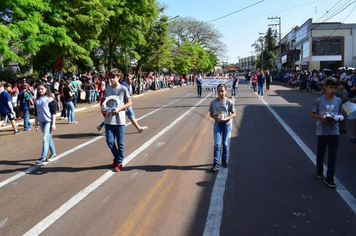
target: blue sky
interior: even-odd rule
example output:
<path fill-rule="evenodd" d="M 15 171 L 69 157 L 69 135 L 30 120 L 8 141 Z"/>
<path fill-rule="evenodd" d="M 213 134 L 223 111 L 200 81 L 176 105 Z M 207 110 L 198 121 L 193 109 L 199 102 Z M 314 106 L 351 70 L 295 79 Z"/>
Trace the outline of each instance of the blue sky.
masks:
<path fill-rule="evenodd" d="M 192 17 L 200 21 L 208 22 L 237 11 L 236 13 L 212 22 L 214 28 L 220 31 L 224 37 L 221 39 L 227 46 L 227 56 L 229 63 L 236 63 L 239 57 L 243 57 L 250 56 L 253 49 L 251 46 L 258 37 L 260 32 L 264 33 L 268 30 L 268 25 L 278 23 L 278 21 L 268 20 L 267 17 L 281 17 L 282 30 L 282 37 L 289 33 L 293 27 L 300 26 L 310 18 L 313 18 L 313 22 L 335 22 L 352 23 L 356 24 L 356 1 L 352 0 L 251 0 L 225 0 L 221 1 L 213 0 L 162 0 L 159 2 L 167 3 L 168 7 L 166 14 L 171 17 L 178 15 L 181 17 Z"/>

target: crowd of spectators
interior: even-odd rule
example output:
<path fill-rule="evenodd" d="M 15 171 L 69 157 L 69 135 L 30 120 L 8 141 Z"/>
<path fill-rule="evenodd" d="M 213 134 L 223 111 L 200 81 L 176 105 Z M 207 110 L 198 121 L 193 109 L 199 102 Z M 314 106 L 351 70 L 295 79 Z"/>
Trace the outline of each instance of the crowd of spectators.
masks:
<path fill-rule="evenodd" d="M 99 103 L 109 82 L 108 73 L 100 74 L 92 72 L 88 72 L 79 75 L 73 74 L 61 74 L 58 80 L 58 74 L 53 74 L 51 69 L 45 73 L 41 72 L 36 80 L 29 78 L 20 78 L 11 84 L 11 89 L 8 91 L 11 97 L 13 109 L 16 114 L 14 120 L 22 120 L 23 114 L 19 106 L 20 102 L 18 99 L 18 95 L 23 90 L 22 85 L 24 84 L 34 100 L 37 95 L 37 85 L 42 82 L 48 83 L 47 84 L 55 98 L 57 110 L 61 112 L 61 119 L 68 119 L 67 113 L 73 111 L 72 106 L 76 108 L 78 103 L 86 103 L 90 104 L 95 103 Z M 157 90 L 165 88 L 172 88 L 175 86 L 179 86 L 191 84 L 194 85 L 195 79 L 193 75 L 158 75 L 154 73 L 150 73 L 141 77 L 140 80 L 135 76 L 133 76 L 131 85 L 132 89 L 132 94 L 136 94 L 145 93 L 151 90 Z M 4 91 L 4 86 L 6 82 L 0 80 L 0 93 Z M 29 112 L 33 115 L 33 106 L 31 102 L 29 108 Z M 70 91 L 70 93 L 66 92 L 66 89 Z M 67 95 L 71 93 L 71 97 Z M 5 126 L 6 122 L 2 125 Z"/>
<path fill-rule="evenodd" d="M 323 69 L 319 70 L 313 70 L 291 71 L 282 71 L 278 76 L 275 72 L 275 78 L 279 78 L 279 81 L 283 83 L 292 87 L 299 87 L 300 90 L 304 92 L 309 91 L 314 91 L 321 92 L 322 86 L 322 82 L 325 78 Z M 356 70 L 341 69 L 331 74 L 332 77 L 336 78 L 339 82 L 344 81 L 346 84 L 346 90 L 350 93 L 351 88 L 355 86 L 356 74 Z"/>

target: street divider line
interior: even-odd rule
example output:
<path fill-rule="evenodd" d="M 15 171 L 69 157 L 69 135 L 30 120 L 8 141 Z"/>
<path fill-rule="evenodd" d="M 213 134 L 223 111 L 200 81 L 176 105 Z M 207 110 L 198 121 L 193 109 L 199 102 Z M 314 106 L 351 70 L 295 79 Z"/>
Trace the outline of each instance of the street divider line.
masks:
<path fill-rule="evenodd" d="M 0 188 L 9 183 L 15 180 L 20 178 L 25 175 L 37 169 L 42 166 L 47 165 L 51 162 L 46 162 L 41 165 L 35 165 L 1 182 L 0 183 Z M 100 135 L 100 136 L 86 142 L 80 145 L 61 154 L 54 158 L 52 162 L 70 154 L 104 137 L 106 135 Z M 185 96 L 163 106 L 151 112 L 150 112 L 136 120 L 140 120 L 149 116 L 168 106 L 169 106 L 176 102 L 180 101 L 180 100 L 193 94 L 194 93 L 192 93 Z M 125 125 L 126 127 L 132 123 L 130 122 Z M 82 110 L 89 109 L 87 108 L 83 109 L 79 108 Z M 90 108 L 97 107 L 96 105 Z"/>
<path fill-rule="evenodd" d="M 269 105 L 263 98 L 260 98 L 261 100 L 269 110 L 279 122 L 285 129 L 288 133 L 295 141 L 305 153 L 314 164 L 315 166 L 316 164 L 316 156 L 299 137 L 283 120 Z M 334 182 L 335 182 L 337 186 L 336 190 L 338 193 L 340 195 L 353 211 L 356 215 L 356 200 L 354 197 L 336 177 L 334 177 Z M 324 164 L 324 174 L 326 175 L 327 168 Z"/>
<path fill-rule="evenodd" d="M 67 212 L 87 196 L 116 173 L 111 170 L 109 170 L 86 188 L 82 190 L 74 196 L 52 213 L 40 222 L 27 232 L 23 236 L 28 236 L 39 235 L 56 221 Z M 168 126 L 158 133 L 136 150 L 124 159 L 123 166 L 127 165 L 131 160 L 135 158 L 138 154 L 144 150 L 156 140 L 173 127 L 193 110 L 203 102 L 208 96 L 201 100 L 180 116 L 175 120 Z"/>
<path fill-rule="evenodd" d="M 203 236 L 220 235 L 220 229 L 224 206 L 224 196 L 226 183 L 228 175 L 228 168 L 220 168 L 217 174 L 212 192 L 211 197 L 207 218 L 204 229 Z M 231 124 L 231 129 L 228 142 L 229 143 L 228 158 L 228 162 L 230 158 L 230 148 L 232 129 L 232 121 Z M 234 97 L 233 100 L 234 102 Z"/>

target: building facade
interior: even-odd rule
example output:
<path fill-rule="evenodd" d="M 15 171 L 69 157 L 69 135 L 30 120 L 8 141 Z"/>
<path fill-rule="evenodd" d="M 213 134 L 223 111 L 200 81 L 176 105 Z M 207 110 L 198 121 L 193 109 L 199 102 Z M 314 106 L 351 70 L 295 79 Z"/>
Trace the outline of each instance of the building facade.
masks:
<path fill-rule="evenodd" d="M 256 70 L 255 67 L 256 56 L 253 55 L 248 57 L 243 58 L 239 58 L 239 69 L 243 71 L 254 71 Z"/>
<path fill-rule="evenodd" d="M 341 67 L 356 67 L 356 24 L 330 23 L 312 23 L 312 19 L 308 19 L 302 26 L 293 28 L 286 36 L 281 39 L 280 45 L 281 57 L 276 60 L 276 64 L 277 68 L 287 71 L 300 70 L 307 69 L 311 70 L 315 69 L 317 70 L 327 68 L 335 71 Z"/>

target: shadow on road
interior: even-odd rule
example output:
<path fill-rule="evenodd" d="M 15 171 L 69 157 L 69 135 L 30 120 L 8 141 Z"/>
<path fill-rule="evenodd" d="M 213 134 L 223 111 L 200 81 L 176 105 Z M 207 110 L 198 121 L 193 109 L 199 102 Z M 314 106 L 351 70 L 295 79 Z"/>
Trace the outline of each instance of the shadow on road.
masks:
<path fill-rule="evenodd" d="M 200 170 L 208 172 L 208 173 L 211 172 L 211 165 L 202 165 L 184 166 L 180 166 L 162 165 L 148 165 L 144 166 L 126 166 L 120 171 L 144 170 L 142 171 L 151 172 L 161 172 L 167 170 L 183 170 L 187 171 L 192 170 Z"/>

